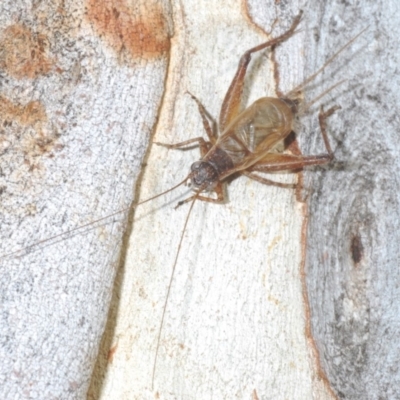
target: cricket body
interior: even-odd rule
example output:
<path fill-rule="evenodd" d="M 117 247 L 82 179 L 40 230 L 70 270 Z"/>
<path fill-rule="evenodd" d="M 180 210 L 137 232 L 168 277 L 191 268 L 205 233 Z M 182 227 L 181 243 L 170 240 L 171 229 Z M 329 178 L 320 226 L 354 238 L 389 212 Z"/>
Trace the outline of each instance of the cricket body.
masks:
<path fill-rule="evenodd" d="M 259 174 L 272 172 L 298 170 L 308 166 L 326 164 L 334 158 L 326 131 L 326 119 L 341 107 L 335 106 L 326 111 L 321 106 L 319 114 L 319 124 L 326 150 L 324 154 L 303 156 L 279 152 L 276 147 L 292 132 L 295 116 L 306 110 L 319 99 L 343 81 L 337 83 L 325 91 L 315 99 L 304 105 L 299 101 L 301 90 L 319 74 L 339 54 L 359 37 L 365 30 L 357 35 L 338 51 L 316 72 L 295 88 L 286 94 L 278 92 L 278 97 L 262 97 L 241 112 L 241 99 L 246 72 L 253 53 L 278 45 L 293 35 L 301 20 L 302 11 L 294 20 L 290 28 L 282 35 L 250 49 L 244 53 L 240 60 L 236 73 L 224 99 L 219 116 L 219 135 L 215 132 L 212 120 L 205 108 L 197 98 L 190 94 L 197 104 L 208 140 L 198 137 L 174 144 L 155 143 L 173 149 L 184 149 L 197 143 L 201 154 L 200 160 L 193 163 L 187 177 L 180 183 L 167 191 L 173 190 L 188 180 L 195 194 L 180 202 L 178 206 L 187 202 L 191 202 L 178 246 L 165 299 L 156 346 L 152 377 L 152 388 L 154 384 L 162 330 L 175 269 L 180 251 L 184 234 L 195 200 L 217 203 L 223 203 L 225 199 L 223 187 L 227 178 L 234 174 L 240 174 L 264 184 L 293 188 L 293 185 L 272 181 Z M 210 197 L 209 192 L 214 192 L 217 197 Z"/>
<path fill-rule="evenodd" d="M 219 120 L 219 136 L 214 131 L 208 115 L 204 107 L 197 98 L 191 95 L 196 102 L 202 119 L 204 128 L 209 140 L 205 141 L 201 136 L 176 144 L 168 144 L 156 143 L 169 148 L 182 149 L 197 142 L 200 149 L 201 159 L 192 164 L 188 178 L 196 194 L 190 197 L 179 204 L 195 199 L 209 202 L 220 203 L 224 202 L 224 180 L 233 174 L 239 173 L 262 183 L 275 185 L 283 187 L 294 187 L 272 181 L 255 173 L 260 172 L 274 172 L 288 170 L 296 170 L 306 166 L 324 164 L 333 159 L 333 154 L 326 133 L 326 119 L 340 107 L 334 107 L 325 112 L 321 109 L 319 118 L 322 136 L 327 150 L 326 154 L 310 156 L 300 156 L 280 153 L 275 151 L 276 146 L 281 143 L 292 131 L 294 119 L 299 110 L 297 98 L 300 90 L 304 83 L 285 95 L 281 94 L 278 98 L 268 97 L 260 98 L 243 111 L 240 111 L 241 103 L 241 97 L 247 68 L 251 60 L 251 54 L 279 44 L 291 36 L 300 22 L 302 12 L 295 19 L 289 30 L 282 35 L 247 51 L 241 57 L 237 71 L 222 104 Z M 200 192 L 216 192 L 217 198 L 206 196 Z"/>

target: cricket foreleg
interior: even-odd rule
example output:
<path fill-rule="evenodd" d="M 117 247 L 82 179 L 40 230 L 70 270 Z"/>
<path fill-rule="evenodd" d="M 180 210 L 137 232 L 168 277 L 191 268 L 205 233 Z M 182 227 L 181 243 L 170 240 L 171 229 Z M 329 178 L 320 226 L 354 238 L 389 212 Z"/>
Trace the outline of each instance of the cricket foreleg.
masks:
<path fill-rule="evenodd" d="M 198 146 L 200 149 L 201 156 L 203 157 L 208 151 L 212 146 L 212 143 L 210 142 L 205 141 L 204 138 L 200 137 L 196 137 L 196 138 L 191 139 L 181 142 L 173 144 L 169 144 L 157 142 L 154 142 L 154 144 L 169 148 L 169 149 L 173 149 L 186 150 L 194 145 L 194 146 Z"/>
<path fill-rule="evenodd" d="M 220 182 L 219 182 L 214 189 L 214 193 L 215 192 L 217 196 L 216 198 L 204 196 L 203 195 L 195 194 L 186 199 L 183 200 L 179 202 L 175 208 L 177 208 L 186 203 L 191 201 L 195 199 L 198 200 L 212 203 L 217 204 L 222 204 L 226 202 L 226 197 L 224 189 L 224 184 Z"/>
<path fill-rule="evenodd" d="M 212 144 L 215 144 L 217 139 L 215 125 L 215 123 L 200 101 L 193 95 L 189 92 L 188 93 L 196 103 L 203 122 L 203 126 L 209 139 Z"/>

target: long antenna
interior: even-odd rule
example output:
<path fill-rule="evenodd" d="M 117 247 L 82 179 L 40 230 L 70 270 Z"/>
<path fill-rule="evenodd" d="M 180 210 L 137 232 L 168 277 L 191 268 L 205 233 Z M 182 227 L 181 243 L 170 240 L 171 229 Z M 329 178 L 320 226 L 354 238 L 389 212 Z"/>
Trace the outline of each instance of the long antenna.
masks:
<path fill-rule="evenodd" d="M 289 92 L 284 96 L 288 98 L 289 98 L 294 94 L 295 94 L 301 90 L 325 69 L 334 59 L 348 47 L 361 35 L 369 28 L 367 26 L 340 49 L 332 56 L 314 73 L 304 81 Z"/>
<path fill-rule="evenodd" d="M 331 86 L 319 95 L 314 99 L 307 103 L 306 103 L 300 107 L 299 114 L 305 113 L 311 106 L 317 102 L 323 97 L 334 89 L 338 86 L 347 81 L 344 79 Z"/>
<path fill-rule="evenodd" d="M 154 384 L 156 369 L 159 350 L 161 337 L 162 333 L 167 306 L 174 277 L 176 267 L 181 248 L 184 236 L 193 207 L 195 202 L 203 188 L 200 188 L 194 196 L 191 202 L 189 210 L 184 224 L 176 254 L 172 269 L 169 283 L 167 293 L 165 298 L 163 310 L 160 324 L 157 339 L 156 346 L 156 350 L 154 360 L 152 375 L 152 379 L 151 383 L 152 391 L 154 388 Z"/>
<path fill-rule="evenodd" d="M 135 205 L 141 205 L 145 203 L 155 199 L 161 196 L 174 190 L 183 184 L 190 178 L 190 173 L 185 179 L 176 185 L 158 194 L 140 202 Z"/>
<path fill-rule="evenodd" d="M 94 224 L 110 218 L 121 213 L 131 210 L 132 205 L 131 205 L 113 213 L 77 227 L 60 233 L 56 235 L 43 239 L 25 247 L 6 254 L 0 256 L 0 260 L 16 255 L 20 253 L 25 252 L 35 247 L 51 241 L 80 230 Z M 136 206 L 140 205 L 159 197 L 174 190 L 186 182 L 190 176 L 189 174 L 185 179 L 178 184 L 169 189 L 136 204 Z"/>

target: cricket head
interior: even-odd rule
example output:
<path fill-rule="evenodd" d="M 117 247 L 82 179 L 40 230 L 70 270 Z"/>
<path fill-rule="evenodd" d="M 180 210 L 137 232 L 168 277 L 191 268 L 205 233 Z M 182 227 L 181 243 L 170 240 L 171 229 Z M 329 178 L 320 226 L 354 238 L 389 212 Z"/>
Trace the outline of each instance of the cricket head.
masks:
<path fill-rule="evenodd" d="M 218 182 L 218 172 L 214 166 L 210 163 L 202 160 L 194 162 L 191 166 L 191 171 L 189 175 L 190 183 L 193 189 L 201 189 L 201 191 L 211 191 L 215 187 Z"/>

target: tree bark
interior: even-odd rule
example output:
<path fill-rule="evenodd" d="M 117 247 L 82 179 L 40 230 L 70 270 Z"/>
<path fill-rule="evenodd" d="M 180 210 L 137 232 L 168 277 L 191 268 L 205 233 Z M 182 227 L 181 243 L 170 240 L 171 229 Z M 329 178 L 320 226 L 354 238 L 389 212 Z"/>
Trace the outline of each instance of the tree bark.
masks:
<path fill-rule="evenodd" d="M 85 2 L 3 2 L 0 7 L 1 145 L 1 324 L 0 398 L 84 398 L 92 375 L 88 398 L 120 399 L 145 398 L 357 399 L 398 398 L 398 315 L 399 279 L 397 146 L 399 89 L 397 74 L 399 39 L 397 19 L 399 8 L 394 1 L 328 2 L 229 1 L 135 2 L 89 0 Z M 298 191 L 265 186 L 240 176 L 228 185 L 229 203 L 219 205 L 196 202 L 182 243 L 164 321 L 153 385 L 152 380 L 158 331 L 171 272 L 189 205 L 173 210 L 176 202 L 190 195 L 185 186 L 137 208 L 126 248 L 120 249 L 128 212 L 47 242 L 36 243 L 128 207 L 136 194 L 133 190 L 157 116 L 154 141 L 173 143 L 204 135 L 200 115 L 188 91 L 198 97 L 215 119 L 243 51 L 285 31 L 302 8 L 304 18 L 296 34 L 272 53 L 265 51 L 254 56 L 246 82 L 243 106 L 261 97 L 293 89 L 366 26 L 368 30 L 332 62 L 320 76 L 303 90 L 307 103 L 341 80 L 347 80 L 319 100 L 295 125 L 302 154 L 324 153 L 317 120 L 318 106 L 342 106 L 328 121 L 328 133 L 336 160 L 327 167 L 310 169 L 300 174 L 273 175 L 271 179 L 299 183 Z M 180 182 L 187 174 L 191 163 L 200 158 L 197 150 L 183 152 L 152 145 L 141 182 L 140 200 L 146 199 Z M 92 374 L 112 295 L 111 306 L 95 370 Z M 276 63 L 280 75 L 272 74 Z"/>
<path fill-rule="evenodd" d="M 156 118 L 162 97 L 169 52 L 170 34 L 168 5 L 161 2 L 136 2 L 135 6 L 122 2 L 92 1 L 29 2 L 2 1 L 0 7 L 0 63 L 1 85 L 0 93 L 1 147 L 1 302 L 0 399 L 64 398 L 82 398 L 86 396 L 108 312 L 116 270 L 119 265 L 121 238 L 128 212 L 49 241 L 43 240 L 96 220 L 118 210 L 129 208 L 134 195 L 134 187 Z"/>
<path fill-rule="evenodd" d="M 298 182 L 303 189 L 295 191 L 266 186 L 239 177 L 228 185 L 229 203 L 222 206 L 198 202 L 194 206 L 179 255 L 166 313 L 152 389 L 152 378 L 158 332 L 167 288 L 189 206 L 173 209 L 177 201 L 188 196 L 184 187 L 139 207 L 136 213 L 125 265 L 120 278 L 114 307 L 104 341 L 103 359 L 99 363 L 91 394 L 93 398 L 222 398 L 299 399 L 370 398 L 359 366 L 349 334 L 351 321 L 341 327 L 340 320 L 353 310 L 336 307 L 339 281 L 343 292 L 349 290 L 348 268 L 363 268 L 356 276 L 368 274 L 370 260 L 365 254 L 363 235 L 360 230 L 343 230 L 351 221 L 360 219 L 347 203 L 349 196 L 366 197 L 366 192 L 357 194 L 347 175 L 361 172 L 352 163 L 357 159 L 367 181 L 374 152 L 365 138 L 374 133 L 374 147 L 378 149 L 377 133 L 370 120 L 379 98 L 375 90 L 383 78 L 375 68 L 376 52 L 386 52 L 376 20 L 383 7 L 378 3 L 366 2 L 363 7 L 337 2 L 296 4 L 225 1 L 221 4 L 185 1 L 173 3 L 174 36 L 164 102 L 154 141 L 175 143 L 204 134 L 200 117 L 188 91 L 199 98 L 217 121 L 221 104 L 241 56 L 245 50 L 285 31 L 303 7 L 304 17 L 298 33 L 277 48 L 271 63 L 268 51 L 255 56 L 247 80 L 244 102 L 248 104 L 264 95 L 275 96 L 276 88 L 286 93 L 313 73 L 337 51 L 369 25 L 368 30 L 326 68 L 325 72 L 304 89 L 305 101 L 310 101 L 343 79 L 347 80 L 321 99 L 304 115 L 299 116 L 296 130 L 303 154 L 319 154 L 325 152 L 319 131 L 317 115 L 319 106 L 339 105 L 343 108 L 328 120 L 328 132 L 337 160 L 325 168 L 315 168 L 299 175 L 282 174 L 272 177 L 287 182 Z M 191 163 L 200 157 L 196 152 L 184 152 L 153 146 L 143 178 L 140 198 L 145 199 L 173 186 L 185 177 Z M 346 362 L 346 374 L 339 370 L 337 354 Z M 386 118 L 386 126 L 395 131 L 395 122 Z M 273 61 L 279 66 L 279 76 L 273 76 Z M 363 358 L 365 369 L 374 361 Z M 346 244 L 338 253 L 338 241 Z M 338 210 L 345 223 L 337 220 Z M 337 337 L 342 330 L 347 336 Z M 384 35 L 392 35 L 386 27 Z"/>
<path fill-rule="evenodd" d="M 399 64 L 399 29 L 396 16 L 400 10 L 398 2 L 367 2 L 347 6 L 334 2 L 324 7 L 316 7 L 317 18 L 325 29 L 320 31 L 320 43 L 314 51 L 318 58 L 318 47 L 323 54 L 329 46 L 350 37 L 363 28 L 369 27 L 354 47 L 352 52 L 333 65 L 336 80 L 347 79 L 343 87 L 333 93 L 332 103 L 341 105 L 342 109 L 329 125 L 335 150 L 335 162 L 323 172 L 306 174 L 309 181 L 309 219 L 306 262 L 307 289 L 310 303 L 312 334 L 317 344 L 322 368 L 337 396 L 344 399 L 399 399 L 400 373 L 398 367 L 400 352 L 398 338 L 400 334 L 399 305 L 400 290 L 399 261 L 399 177 L 397 165 L 399 150 L 398 132 L 400 127 L 398 112 L 400 86 L 396 71 Z"/>

